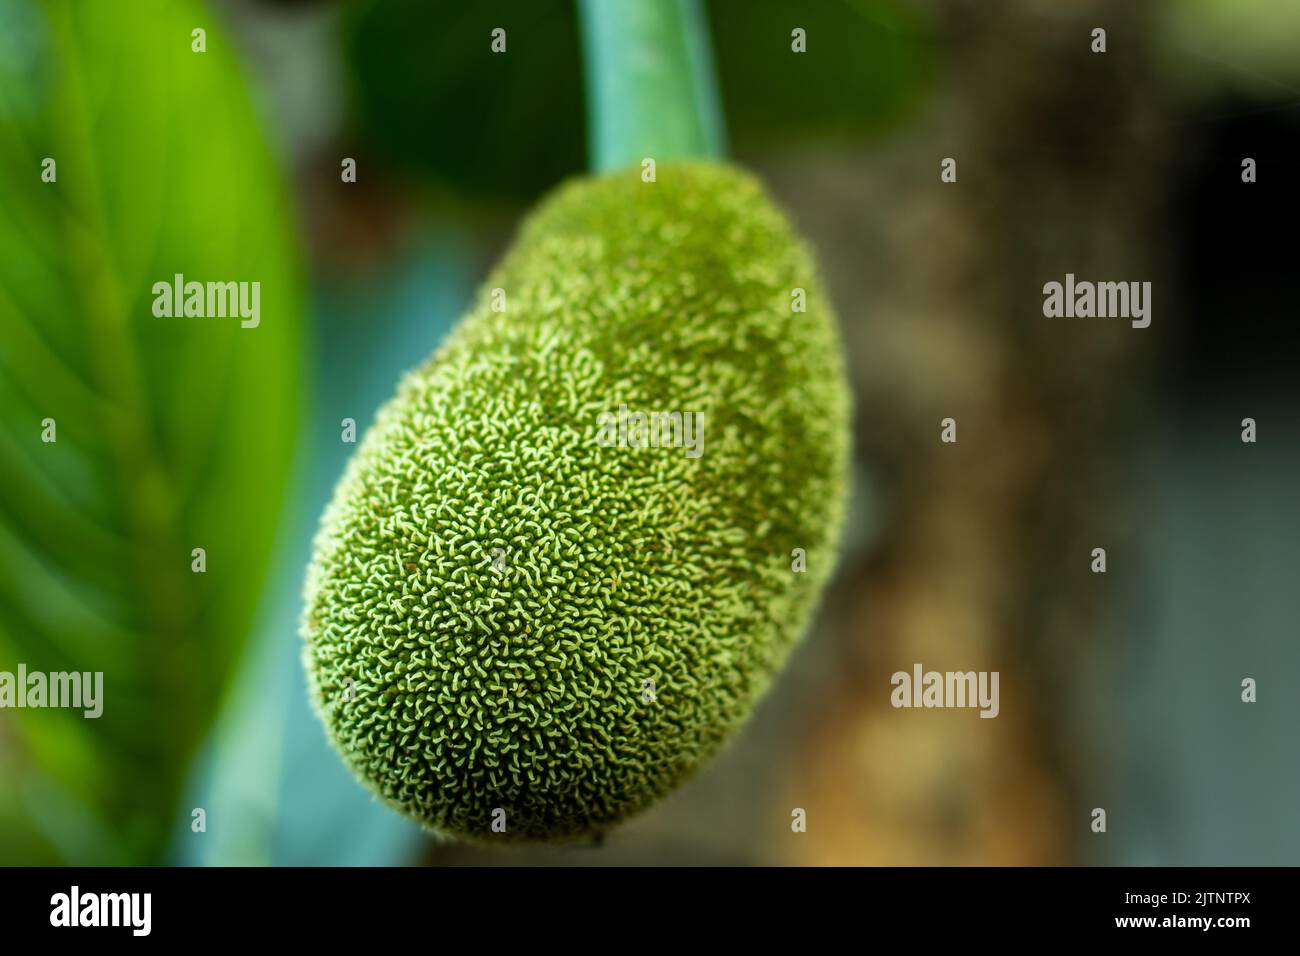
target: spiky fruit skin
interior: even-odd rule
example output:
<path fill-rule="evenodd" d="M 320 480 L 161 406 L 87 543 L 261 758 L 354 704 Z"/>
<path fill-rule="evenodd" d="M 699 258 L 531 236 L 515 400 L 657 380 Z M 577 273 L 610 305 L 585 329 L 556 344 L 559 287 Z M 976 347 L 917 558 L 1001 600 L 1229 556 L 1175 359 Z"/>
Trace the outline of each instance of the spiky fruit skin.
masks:
<path fill-rule="evenodd" d="M 834 316 L 808 252 L 753 178 L 725 164 L 661 165 L 656 183 L 643 183 L 638 171 L 573 181 L 557 189 L 528 220 L 467 318 L 429 361 L 407 376 L 359 445 L 323 517 L 306 586 L 305 660 L 314 701 L 330 737 L 354 773 L 387 801 L 435 832 L 471 840 L 559 840 L 607 828 L 646 807 L 689 777 L 737 731 L 806 627 L 834 561 L 847 491 L 849 401 Z M 703 453 L 694 459 L 678 448 L 606 447 L 597 440 L 600 414 L 633 411 L 703 412 Z M 792 572 L 793 550 L 806 551 L 807 572 Z M 795 288 L 806 290 L 806 313 L 791 310 Z M 505 290 L 505 311 L 493 311 L 493 288 Z"/>

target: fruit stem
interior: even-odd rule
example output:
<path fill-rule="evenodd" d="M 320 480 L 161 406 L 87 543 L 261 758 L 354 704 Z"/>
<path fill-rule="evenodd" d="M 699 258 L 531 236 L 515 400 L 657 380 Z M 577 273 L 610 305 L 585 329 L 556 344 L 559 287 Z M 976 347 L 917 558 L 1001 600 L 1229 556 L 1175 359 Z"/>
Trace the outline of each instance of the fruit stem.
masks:
<path fill-rule="evenodd" d="M 680 158 L 719 158 L 726 152 L 725 136 L 705 15 L 699 0 L 578 0 L 586 73 L 590 167 L 593 172 L 638 165 L 647 157 L 659 162 Z"/>

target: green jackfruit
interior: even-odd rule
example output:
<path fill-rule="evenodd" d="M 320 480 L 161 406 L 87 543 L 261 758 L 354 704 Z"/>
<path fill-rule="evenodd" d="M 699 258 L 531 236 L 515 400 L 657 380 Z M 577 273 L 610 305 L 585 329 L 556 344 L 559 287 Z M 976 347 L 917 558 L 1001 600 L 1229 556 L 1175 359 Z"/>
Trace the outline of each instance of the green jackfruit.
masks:
<path fill-rule="evenodd" d="M 305 661 L 314 702 L 332 740 L 354 773 L 386 801 L 435 832 L 468 840 L 555 840 L 601 831 L 641 810 L 688 778 L 736 732 L 805 628 L 834 562 L 846 495 L 849 402 L 834 316 L 808 252 L 754 179 L 727 165 L 684 163 L 659 167 L 656 182 L 643 182 L 639 170 L 574 181 L 557 189 L 528 220 L 467 318 L 426 364 L 408 374 L 365 436 L 324 513 L 306 586 Z"/>

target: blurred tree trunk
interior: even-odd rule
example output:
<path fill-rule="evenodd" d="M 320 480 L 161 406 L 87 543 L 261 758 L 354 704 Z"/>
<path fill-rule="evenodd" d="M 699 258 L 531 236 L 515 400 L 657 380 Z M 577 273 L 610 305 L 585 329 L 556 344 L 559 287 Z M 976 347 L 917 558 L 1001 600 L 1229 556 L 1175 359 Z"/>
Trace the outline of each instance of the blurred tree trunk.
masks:
<path fill-rule="evenodd" d="M 1112 574 L 1124 574 L 1123 449 L 1133 433 L 1152 348 L 1175 304 L 1161 299 L 1161 250 L 1150 240 L 1163 144 L 1152 120 L 1147 62 L 1151 6 L 1114 1 L 1064 6 L 1027 1 L 1011 3 L 934 2 L 946 67 L 926 117 L 883 147 L 798 155 L 760 166 L 818 247 L 842 315 L 857 397 L 857 454 L 873 496 L 882 502 L 880 527 L 847 556 L 822 623 L 835 637 L 818 641 L 832 682 L 808 702 L 771 818 L 805 807 L 809 831 L 778 842 L 773 859 L 800 864 L 1049 864 L 1075 861 L 1086 851 L 1098 755 L 1078 729 L 1084 724 L 1075 675 L 1105 652 Z M 1001 676 L 1001 715 L 981 720 L 975 710 L 892 709 L 890 675 L 917 663 L 936 671 L 997 670 Z M 1153 281 L 1155 317 L 1150 329 L 1134 329 L 1127 320 L 1044 318 L 1042 286 L 1069 273 L 1093 281 Z M 1110 573 L 1091 573 L 1092 548 L 1106 548 Z M 958 443 L 940 443 L 940 421 L 956 420 Z M 1091 53 L 1091 30 L 1106 28 L 1108 52 Z M 957 182 L 940 182 L 940 162 L 957 160 Z"/>

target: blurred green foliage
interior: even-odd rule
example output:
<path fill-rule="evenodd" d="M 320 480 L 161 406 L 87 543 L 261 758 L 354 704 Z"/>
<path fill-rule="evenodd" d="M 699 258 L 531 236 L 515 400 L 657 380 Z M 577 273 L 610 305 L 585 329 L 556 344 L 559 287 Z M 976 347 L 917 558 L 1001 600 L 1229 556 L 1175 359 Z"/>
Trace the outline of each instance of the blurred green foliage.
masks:
<path fill-rule="evenodd" d="M 1288 103 L 1295 98 L 1300 77 L 1300 4 L 1292 0 L 1178 0 L 1163 6 L 1159 23 L 1165 68 L 1176 81 L 1174 88 L 1184 94 L 1202 92 L 1207 86 L 1232 85 L 1251 96 L 1283 96 Z"/>
<path fill-rule="evenodd" d="M 438 0 L 368 0 L 345 7 L 344 47 L 351 68 L 354 121 L 390 162 L 464 194 L 528 201 L 563 178 L 586 170 L 585 113 L 579 27 L 574 0 L 501 0 L 485 6 Z M 887 127 L 908 113 L 932 74 L 933 42 L 924 18 L 903 0 L 824 0 L 800 6 L 777 0 L 713 0 L 707 6 L 728 134 L 740 148 L 778 143 L 801 136 L 857 134 Z M 807 31 L 807 54 L 791 51 L 791 30 L 798 25 Z M 491 53 L 491 32 L 499 26 L 507 31 L 506 53 Z"/>
<path fill-rule="evenodd" d="M 489 4 L 468 4 L 451 0 L 373 0 L 345 7 L 344 43 L 352 68 L 354 115 L 365 136 L 393 162 L 464 192 L 525 200 L 585 166 L 584 102 L 580 71 L 581 53 L 573 0 L 510 0 Z M 490 48 L 492 29 L 506 29 L 506 54 L 493 54 Z"/>
<path fill-rule="evenodd" d="M 854 135 L 884 129 L 906 116 L 924 91 L 933 72 L 934 40 L 923 16 L 905 0 L 820 0 L 796 5 L 778 0 L 710 0 L 708 6 L 726 119 L 732 141 L 739 149 L 813 137 Z M 792 32 L 797 26 L 806 32 L 806 53 L 792 52 Z"/>
<path fill-rule="evenodd" d="M 292 215 L 235 62 L 213 15 L 190 0 L 134 0 L 130 3 L 0 0 L 0 495 L 0 670 L 103 671 L 103 716 L 86 720 L 79 710 L 1 710 L 0 720 L 0 863 L 147 863 L 160 859 L 172 834 L 181 778 L 211 718 L 254 615 L 296 445 L 301 389 L 301 287 Z M 157 318 L 152 313 L 152 284 L 179 273 L 194 280 L 261 282 L 261 326 L 244 330 L 236 318 Z M 191 572 L 191 550 L 205 548 L 207 573 Z M 206 53 L 191 51 L 191 29 L 206 28 Z M 57 160 L 57 182 L 40 180 L 44 157 Z M 57 422 L 57 443 L 41 443 L 41 422 Z"/>

